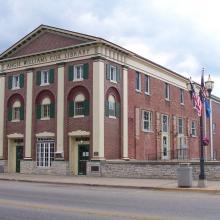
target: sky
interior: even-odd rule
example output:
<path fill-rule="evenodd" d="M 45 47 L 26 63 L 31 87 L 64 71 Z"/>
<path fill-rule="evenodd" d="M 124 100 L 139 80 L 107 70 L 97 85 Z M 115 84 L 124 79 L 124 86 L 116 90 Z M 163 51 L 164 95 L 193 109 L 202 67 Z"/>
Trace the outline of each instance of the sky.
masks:
<path fill-rule="evenodd" d="M 53 26 L 100 37 L 117 44 L 178 73 L 187 77 L 191 76 L 194 81 L 200 82 L 202 68 L 205 68 L 205 81 L 210 73 L 215 85 L 213 94 L 220 97 L 220 64 L 219 60 L 220 56 L 220 15 L 219 11 L 220 7 L 220 0 L 108 0 L 22 0 L 0 0 L 0 54 L 9 47 L 41 24 Z"/>

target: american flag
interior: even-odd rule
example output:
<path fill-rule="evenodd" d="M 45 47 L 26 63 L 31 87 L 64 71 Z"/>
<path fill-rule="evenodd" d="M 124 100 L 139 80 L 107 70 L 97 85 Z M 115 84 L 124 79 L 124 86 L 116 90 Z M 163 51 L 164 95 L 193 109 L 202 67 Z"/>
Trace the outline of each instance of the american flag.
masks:
<path fill-rule="evenodd" d="M 194 87 L 191 80 L 190 79 L 191 89 L 192 94 L 192 98 L 194 105 L 194 106 L 196 109 L 198 116 L 201 117 L 202 113 L 202 102 L 199 96 L 199 95 L 196 94 Z"/>

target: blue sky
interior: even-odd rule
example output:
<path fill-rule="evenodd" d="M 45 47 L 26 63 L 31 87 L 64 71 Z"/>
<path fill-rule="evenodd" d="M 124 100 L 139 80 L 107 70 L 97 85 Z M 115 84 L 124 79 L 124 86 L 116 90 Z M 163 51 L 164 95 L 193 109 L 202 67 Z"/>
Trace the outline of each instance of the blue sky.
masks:
<path fill-rule="evenodd" d="M 122 0 L 59 0 L 0 0 L 0 51 L 1 53 L 25 35 L 41 24 L 45 24 L 101 37 L 118 44 L 143 56 L 157 63 L 175 71 L 185 76 L 192 76 L 193 80 L 200 81 L 201 68 L 205 67 L 205 74 L 210 74 L 215 83 L 214 95 L 220 96 L 220 64 L 219 60 L 220 54 L 220 15 L 219 11 L 220 5 L 219 0 Z"/>

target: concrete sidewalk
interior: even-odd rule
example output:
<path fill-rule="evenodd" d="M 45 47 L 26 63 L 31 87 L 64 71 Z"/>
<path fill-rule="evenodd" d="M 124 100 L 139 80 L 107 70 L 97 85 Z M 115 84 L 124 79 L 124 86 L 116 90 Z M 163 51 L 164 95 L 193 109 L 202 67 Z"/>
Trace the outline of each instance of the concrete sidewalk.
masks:
<path fill-rule="evenodd" d="M 0 175 L 0 180 L 11 181 L 31 182 L 38 183 L 56 184 L 73 185 L 90 186 L 111 187 L 126 188 L 149 189 L 153 190 L 174 191 L 186 191 L 193 192 L 216 193 L 220 193 L 220 181 L 208 181 L 206 188 L 197 188 L 198 181 L 193 181 L 193 188 L 179 188 L 177 185 L 177 180 L 157 179 L 148 179 L 114 178 L 95 177 L 79 176 L 63 176 L 41 175 L 37 175 L 15 174 L 10 174 L 4 173 Z"/>

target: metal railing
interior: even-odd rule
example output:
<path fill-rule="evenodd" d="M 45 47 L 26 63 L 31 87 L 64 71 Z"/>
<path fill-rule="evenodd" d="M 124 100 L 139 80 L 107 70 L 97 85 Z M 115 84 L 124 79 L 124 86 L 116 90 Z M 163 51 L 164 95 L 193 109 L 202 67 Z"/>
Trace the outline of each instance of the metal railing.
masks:
<path fill-rule="evenodd" d="M 148 160 L 189 160 L 190 158 L 190 152 L 188 148 L 183 148 L 181 149 L 177 149 L 169 151 L 164 151 L 163 153 L 163 151 L 156 153 L 152 154 L 148 154 L 146 158 Z"/>

